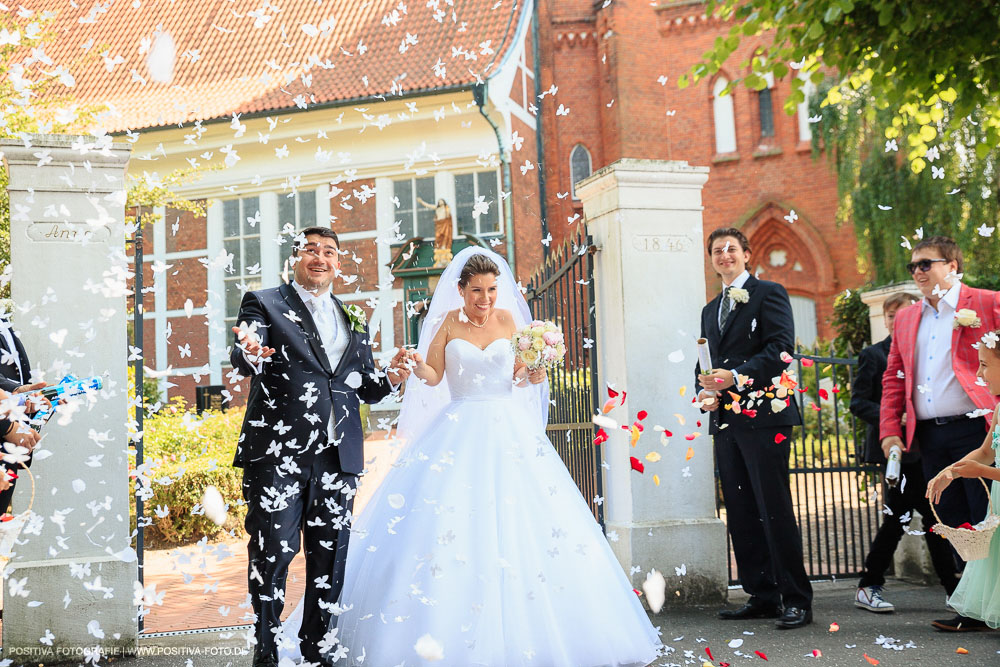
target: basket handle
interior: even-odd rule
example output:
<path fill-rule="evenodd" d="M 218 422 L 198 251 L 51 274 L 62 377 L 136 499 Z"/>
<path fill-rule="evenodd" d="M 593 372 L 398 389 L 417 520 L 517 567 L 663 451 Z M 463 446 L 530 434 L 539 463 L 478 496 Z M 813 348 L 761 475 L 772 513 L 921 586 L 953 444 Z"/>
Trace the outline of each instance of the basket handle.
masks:
<path fill-rule="evenodd" d="M 992 497 L 991 490 L 982 477 L 976 479 L 978 479 L 986 490 L 990 509 L 993 514 L 997 514 L 995 506 Z M 929 504 L 937 522 L 943 524 L 935 508 L 935 503 L 931 502 Z"/>

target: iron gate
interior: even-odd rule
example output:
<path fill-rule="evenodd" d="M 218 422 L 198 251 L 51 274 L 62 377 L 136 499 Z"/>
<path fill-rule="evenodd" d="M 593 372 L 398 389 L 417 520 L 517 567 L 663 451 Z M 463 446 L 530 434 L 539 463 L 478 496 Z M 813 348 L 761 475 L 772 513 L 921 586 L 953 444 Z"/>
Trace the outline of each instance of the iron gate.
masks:
<path fill-rule="evenodd" d="M 791 440 L 790 483 L 793 503 L 802 540 L 806 572 L 814 580 L 858 576 L 862 572 L 864 558 L 881 521 L 880 471 L 878 466 L 862 463 L 859 454 L 864 438 L 864 423 L 856 420 L 848 410 L 850 391 L 857 359 L 837 357 L 831 344 L 825 355 L 815 346 L 811 353 L 800 349 L 794 355 L 799 385 L 795 392 L 804 425 L 795 427 Z M 732 549 L 732 541 L 727 531 L 730 585 L 739 585 L 739 577 Z M 725 511 L 716 466 L 717 515 L 723 518 Z"/>
<path fill-rule="evenodd" d="M 571 239 L 549 257 L 528 283 L 526 295 L 533 317 L 555 322 L 565 334 L 567 351 L 564 364 L 549 371 L 550 398 L 548 435 L 591 508 L 598 522 L 604 527 L 603 505 L 597 500 L 602 494 L 602 483 L 600 447 L 594 445 L 595 428 L 591 418 L 597 411 L 596 320 L 594 307 L 593 254 L 597 251 L 590 237 L 582 233 Z"/>

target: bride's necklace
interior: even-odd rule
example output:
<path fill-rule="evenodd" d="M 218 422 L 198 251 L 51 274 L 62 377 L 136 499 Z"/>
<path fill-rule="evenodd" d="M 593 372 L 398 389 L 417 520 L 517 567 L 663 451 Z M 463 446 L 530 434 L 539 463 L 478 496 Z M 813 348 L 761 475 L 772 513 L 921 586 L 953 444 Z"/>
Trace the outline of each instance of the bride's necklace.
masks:
<path fill-rule="evenodd" d="M 463 312 L 465 316 L 469 323 L 475 327 L 480 328 L 485 328 L 490 316 L 488 312 L 482 324 L 477 324 L 473 318 L 469 316 L 467 312 L 463 306 Z"/>

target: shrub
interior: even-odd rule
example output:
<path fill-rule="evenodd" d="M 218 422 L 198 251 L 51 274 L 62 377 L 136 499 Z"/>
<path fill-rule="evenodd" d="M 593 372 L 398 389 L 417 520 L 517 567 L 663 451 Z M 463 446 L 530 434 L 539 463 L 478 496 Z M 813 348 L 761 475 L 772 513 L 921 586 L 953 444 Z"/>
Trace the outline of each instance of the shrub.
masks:
<path fill-rule="evenodd" d="M 144 420 L 144 464 L 152 495 L 145 502 L 144 514 L 148 522 L 144 532 L 145 545 L 152 548 L 180 545 L 196 541 L 204 536 L 213 539 L 225 535 L 242 536 L 246 509 L 242 501 L 242 470 L 232 466 L 244 412 L 244 408 L 234 408 L 222 412 L 206 411 L 201 415 L 186 411 L 183 399 L 177 398 L 158 413 Z M 219 526 L 203 515 L 193 513 L 199 506 L 203 492 L 208 485 L 216 486 L 229 507 L 229 518 L 223 526 Z M 133 476 L 130 480 L 130 492 L 135 493 L 135 480 Z M 133 529 L 136 525 L 134 503 L 131 510 Z M 165 511 L 164 517 L 157 516 L 158 507 Z M 134 459 L 130 467 L 134 470 Z"/>

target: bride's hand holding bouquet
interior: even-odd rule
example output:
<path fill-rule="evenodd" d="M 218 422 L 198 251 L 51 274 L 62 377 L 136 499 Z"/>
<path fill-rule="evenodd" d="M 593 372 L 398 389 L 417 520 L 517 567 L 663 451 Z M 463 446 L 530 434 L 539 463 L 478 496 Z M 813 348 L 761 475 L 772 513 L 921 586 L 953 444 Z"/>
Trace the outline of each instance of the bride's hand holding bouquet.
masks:
<path fill-rule="evenodd" d="M 538 384 L 545 381 L 547 368 L 563 363 L 566 351 L 564 335 L 555 324 L 549 321 L 534 320 L 531 324 L 514 334 L 511 339 L 511 344 L 516 356 L 515 380 L 519 386 L 524 386 L 526 381 L 532 384 Z"/>

